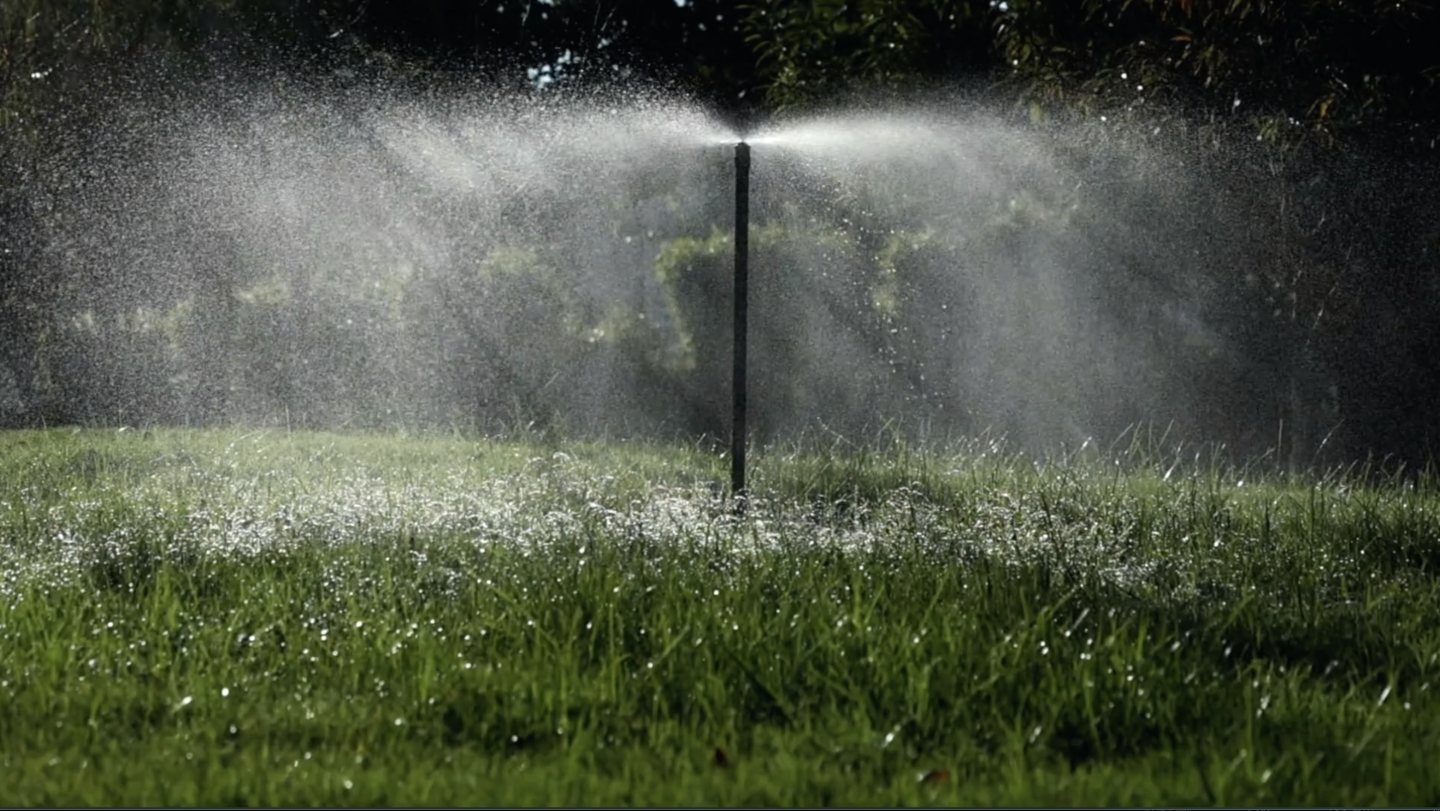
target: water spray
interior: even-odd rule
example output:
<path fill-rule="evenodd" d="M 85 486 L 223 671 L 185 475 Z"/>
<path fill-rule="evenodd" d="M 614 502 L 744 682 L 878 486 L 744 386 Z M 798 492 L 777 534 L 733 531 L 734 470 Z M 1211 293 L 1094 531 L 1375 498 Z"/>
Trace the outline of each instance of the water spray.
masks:
<path fill-rule="evenodd" d="M 731 473 L 731 486 L 737 514 L 743 514 L 745 505 L 746 392 L 748 295 L 748 239 L 750 146 L 742 140 L 735 147 L 736 176 L 735 181 L 734 283 L 733 304 L 734 315 L 733 332 Z"/>

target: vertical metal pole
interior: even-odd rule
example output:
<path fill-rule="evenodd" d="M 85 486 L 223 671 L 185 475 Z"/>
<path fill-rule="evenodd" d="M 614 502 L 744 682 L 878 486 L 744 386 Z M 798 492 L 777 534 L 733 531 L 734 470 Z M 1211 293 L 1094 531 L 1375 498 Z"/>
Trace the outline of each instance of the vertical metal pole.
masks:
<path fill-rule="evenodd" d="M 734 296 L 732 401 L 731 474 L 732 495 L 737 513 L 743 514 L 745 507 L 746 395 L 748 295 L 748 239 L 750 146 L 742 141 L 737 144 L 735 152 L 736 179 L 735 190 L 736 198 L 734 248 Z"/>

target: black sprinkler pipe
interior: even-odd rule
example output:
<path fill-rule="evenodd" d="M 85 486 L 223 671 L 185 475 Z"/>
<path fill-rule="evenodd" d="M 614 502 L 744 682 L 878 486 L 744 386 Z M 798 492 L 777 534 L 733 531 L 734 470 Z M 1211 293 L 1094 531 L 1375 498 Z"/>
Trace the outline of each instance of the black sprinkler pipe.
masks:
<path fill-rule="evenodd" d="M 732 407 L 731 463 L 731 489 L 737 513 L 743 514 L 745 508 L 746 404 L 748 295 L 748 239 L 750 148 L 743 140 L 735 148 L 735 214 L 734 255 Z"/>

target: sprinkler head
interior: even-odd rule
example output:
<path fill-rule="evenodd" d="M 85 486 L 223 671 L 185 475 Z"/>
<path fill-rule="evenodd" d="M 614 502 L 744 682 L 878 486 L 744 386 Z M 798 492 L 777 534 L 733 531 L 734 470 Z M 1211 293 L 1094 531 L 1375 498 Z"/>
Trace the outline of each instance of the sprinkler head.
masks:
<path fill-rule="evenodd" d="M 734 300 L 731 463 L 732 469 L 732 494 L 737 514 L 743 514 L 745 506 L 746 399 L 748 280 L 748 246 L 750 147 L 742 140 L 735 146 L 735 229 Z"/>

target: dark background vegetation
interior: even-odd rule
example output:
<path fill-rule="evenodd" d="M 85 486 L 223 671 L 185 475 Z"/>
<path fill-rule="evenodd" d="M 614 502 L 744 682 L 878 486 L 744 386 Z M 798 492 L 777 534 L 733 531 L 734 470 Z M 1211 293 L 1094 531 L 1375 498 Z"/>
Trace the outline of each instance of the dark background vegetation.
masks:
<path fill-rule="evenodd" d="M 106 307 L 104 271 L 58 261 L 45 234 L 65 223 L 67 200 L 85 189 L 87 158 L 105 154 L 126 123 L 115 101 L 126 87 L 182 96 L 197 80 L 236 74 L 302 77 L 343 90 L 374 81 L 437 85 L 477 80 L 518 93 L 552 93 L 640 77 L 692 95 L 738 125 L 805 113 L 837 99 L 965 87 L 1040 132 L 1099 122 L 1116 139 L 1139 137 L 1164 122 L 1172 156 L 1218 180 L 1194 211 L 1231 206 L 1262 240 L 1213 234 L 1217 260 L 1204 266 L 1211 295 L 1204 314 L 1246 358 L 1246 372 L 1224 383 L 1239 388 L 1242 419 L 1264 428 L 1248 453 L 1278 442 L 1290 463 L 1308 463 L 1325 443 L 1343 459 L 1384 458 L 1414 466 L 1429 462 L 1440 437 L 1440 177 L 1436 161 L 1440 124 L 1440 5 L 1420 0 L 1390 2 L 1161 0 L 1049 2 L 1038 0 L 761 0 L 746 4 L 700 0 L 403 0 L 4 0 L 0 5 L 0 424 L 124 423 L 148 377 L 86 368 L 83 352 L 62 352 L 75 313 Z M 220 390 L 154 418 L 201 423 L 232 419 Z M 1117 306 L 1141 308 L 1154 287 L 1131 285 L 1130 298 L 1117 291 Z M 1164 264 L 1138 244 L 1131 249 L 1137 266 Z"/>

